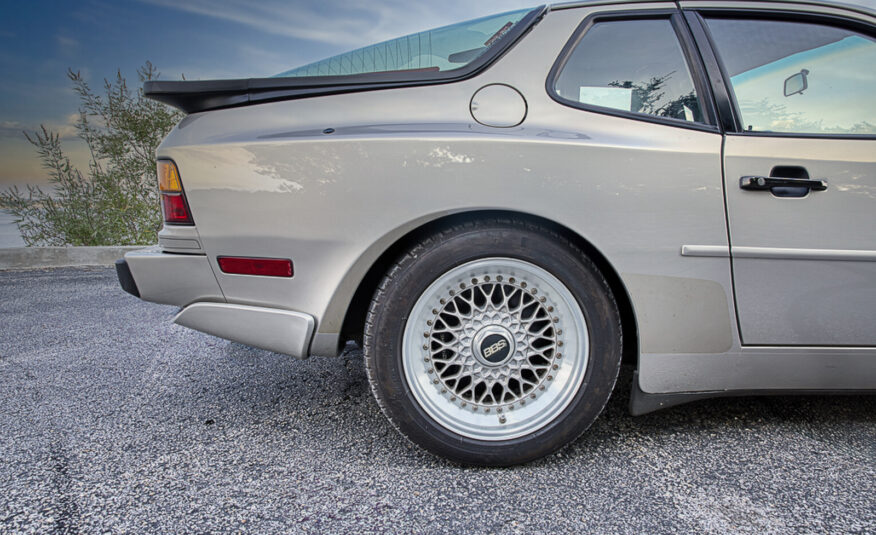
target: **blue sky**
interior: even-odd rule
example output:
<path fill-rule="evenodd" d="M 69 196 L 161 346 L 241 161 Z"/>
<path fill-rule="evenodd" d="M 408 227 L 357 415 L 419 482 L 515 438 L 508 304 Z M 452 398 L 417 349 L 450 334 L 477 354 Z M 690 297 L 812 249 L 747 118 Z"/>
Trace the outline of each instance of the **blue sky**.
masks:
<path fill-rule="evenodd" d="M 136 68 L 149 59 L 161 71 L 163 79 L 239 78 L 268 76 L 328 56 L 405 34 L 502 11 L 537 5 L 537 1 L 499 0 L 420 2 L 413 0 L 373 0 L 369 2 L 330 0 L 134 0 L 22 1 L 0 0 L 0 186 L 29 183 L 46 184 L 46 178 L 33 148 L 23 139 L 22 130 L 32 131 L 42 124 L 62 134 L 65 148 L 83 170 L 88 168 L 85 148 L 76 138 L 72 125 L 79 103 L 65 74 L 68 68 L 81 71 L 93 87 L 100 87 L 104 78 L 112 77 L 119 68 L 131 83 L 136 77 Z"/>

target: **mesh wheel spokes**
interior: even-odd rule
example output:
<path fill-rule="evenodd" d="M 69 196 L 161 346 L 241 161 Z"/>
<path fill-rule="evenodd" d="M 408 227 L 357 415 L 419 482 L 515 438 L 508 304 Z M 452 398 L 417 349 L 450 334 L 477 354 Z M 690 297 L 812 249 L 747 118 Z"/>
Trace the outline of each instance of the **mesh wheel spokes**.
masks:
<path fill-rule="evenodd" d="M 440 307 L 432 309 L 432 317 L 427 322 L 425 334 L 427 342 L 424 346 L 428 353 L 429 373 L 434 373 L 433 385 L 453 401 L 477 411 L 488 412 L 517 404 L 525 405 L 527 399 L 535 399 L 545 388 L 544 383 L 553 379 L 550 371 L 557 368 L 555 361 L 561 357 L 558 348 L 558 318 L 552 315 L 553 309 L 539 293 L 538 288 L 527 287 L 527 283 L 511 277 L 497 274 L 471 279 L 470 283 L 459 283 L 459 289 L 450 290 L 440 300 Z M 492 325 L 502 326 L 514 339 L 513 349 L 508 360 L 500 365 L 492 366 L 475 357 L 472 341 L 479 330 Z"/>

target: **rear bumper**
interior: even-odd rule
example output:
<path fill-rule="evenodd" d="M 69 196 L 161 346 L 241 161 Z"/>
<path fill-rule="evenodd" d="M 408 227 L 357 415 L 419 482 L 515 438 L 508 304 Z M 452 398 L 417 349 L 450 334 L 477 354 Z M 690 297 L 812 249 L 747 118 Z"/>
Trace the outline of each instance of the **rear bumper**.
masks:
<path fill-rule="evenodd" d="M 147 301 L 184 307 L 192 303 L 201 301 L 226 302 L 206 255 L 164 253 L 157 246 L 127 253 L 122 261 L 122 268 L 117 262 L 117 270 L 122 288 L 131 293 L 129 287 L 131 283 L 136 289 L 138 297 Z M 128 287 L 122 277 L 131 276 L 131 282 Z"/>
<path fill-rule="evenodd" d="M 121 287 L 127 292 L 147 301 L 183 307 L 173 320 L 177 324 L 237 342 L 300 358 L 308 357 L 315 326 L 315 317 L 303 313 L 275 308 L 227 303 L 207 257 L 202 255 L 164 253 L 157 247 L 128 252 L 123 259 L 116 261 L 116 269 Z"/>

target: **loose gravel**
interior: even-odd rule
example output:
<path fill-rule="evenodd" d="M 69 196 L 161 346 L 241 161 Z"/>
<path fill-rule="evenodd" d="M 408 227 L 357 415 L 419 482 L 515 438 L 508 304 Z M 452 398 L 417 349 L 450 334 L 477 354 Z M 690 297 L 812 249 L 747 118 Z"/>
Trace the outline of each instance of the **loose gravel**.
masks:
<path fill-rule="evenodd" d="M 318 533 L 876 533 L 876 398 L 869 396 L 749 398 L 708 400 L 633 419 L 626 411 L 632 372 L 625 369 L 611 403 L 587 434 L 561 453 L 525 466 L 508 469 L 464 469 L 423 453 L 396 434 L 380 413 L 367 386 L 361 352 L 351 348 L 340 358 L 315 358 L 299 361 L 202 334 L 171 324 L 174 308 L 146 303 L 122 292 L 110 268 L 0 272 L 0 533 L 174 533 L 197 532 Z"/>

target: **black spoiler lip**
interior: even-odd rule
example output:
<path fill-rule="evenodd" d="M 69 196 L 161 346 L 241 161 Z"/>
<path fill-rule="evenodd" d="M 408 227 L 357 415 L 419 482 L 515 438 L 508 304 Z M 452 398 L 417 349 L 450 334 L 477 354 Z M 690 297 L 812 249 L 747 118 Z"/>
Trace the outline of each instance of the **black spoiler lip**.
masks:
<path fill-rule="evenodd" d="M 483 71 L 504 54 L 549 11 L 546 5 L 542 5 L 530 11 L 489 51 L 461 68 L 445 71 L 398 71 L 335 76 L 260 78 L 193 81 L 172 81 L 152 80 L 144 82 L 144 96 L 190 113 L 276 101 L 362 91 L 450 83 L 469 78 Z"/>
<path fill-rule="evenodd" d="M 354 75 L 350 76 L 285 78 L 267 78 L 191 81 L 144 81 L 144 96 L 177 108 L 186 113 L 191 113 L 282 100 L 286 100 L 360 91 L 442 83 L 457 81 L 458 77 L 443 77 L 439 79 L 423 79 L 413 80 L 409 74 L 404 81 L 394 81 L 382 80 L 378 82 L 368 82 L 365 75 Z"/>

